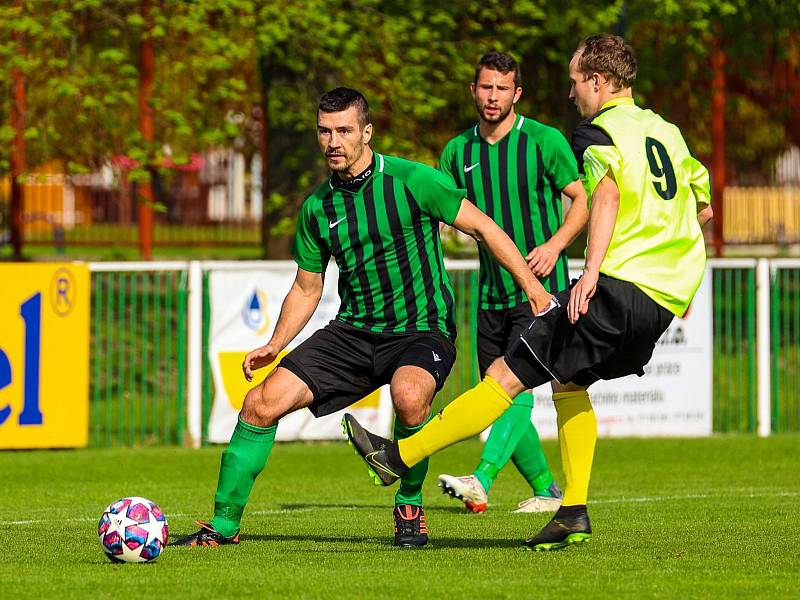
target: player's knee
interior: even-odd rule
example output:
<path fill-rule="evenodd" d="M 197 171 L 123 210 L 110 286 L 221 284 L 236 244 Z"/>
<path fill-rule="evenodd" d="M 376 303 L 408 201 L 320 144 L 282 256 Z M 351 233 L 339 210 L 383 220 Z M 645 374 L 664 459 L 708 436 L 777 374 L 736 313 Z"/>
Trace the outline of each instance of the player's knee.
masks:
<path fill-rule="evenodd" d="M 512 399 L 527 388 L 510 369 L 502 356 L 492 363 L 485 374 L 495 380 Z"/>
<path fill-rule="evenodd" d="M 246 422 L 260 426 L 270 426 L 276 423 L 281 415 L 277 414 L 275 403 L 270 401 L 268 394 L 266 385 L 263 383 L 249 390 L 245 397 L 241 412 L 242 419 Z"/>
<path fill-rule="evenodd" d="M 408 427 L 416 427 L 424 423 L 428 416 L 431 408 L 427 402 L 423 404 L 409 404 L 401 406 L 396 405 L 395 408 L 396 415 L 402 424 Z"/>
<path fill-rule="evenodd" d="M 399 398 L 394 398 L 394 410 L 401 423 L 407 427 L 417 427 L 425 422 L 431 409 L 429 401 L 418 398 L 401 397 Z"/>
<path fill-rule="evenodd" d="M 554 393 L 560 393 L 571 392 L 584 391 L 588 388 L 572 383 L 561 384 L 555 380 L 551 382 L 551 388 Z"/>

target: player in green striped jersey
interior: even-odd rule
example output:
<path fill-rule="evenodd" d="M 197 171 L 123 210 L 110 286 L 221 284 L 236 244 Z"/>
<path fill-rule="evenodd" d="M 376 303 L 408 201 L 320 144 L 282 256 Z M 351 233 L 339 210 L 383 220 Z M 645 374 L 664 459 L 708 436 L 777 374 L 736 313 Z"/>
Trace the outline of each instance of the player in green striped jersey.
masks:
<path fill-rule="evenodd" d="M 442 221 L 481 241 L 525 289 L 532 304 L 541 310 L 551 297 L 538 283 L 514 244 L 494 222 L 465 199 L 465 193 L 434 168 L 374 152 L 370 146 L 372 131 L 367 102 L 358 91 L 340 87 L 323 95 L 318 109 L 317 141 L 333 174 L 304 201 L 298 219 L 293 255 L 298 267 L 294 284 L 285 299 L 270 342 L 246 355 L 242 365 L 244 376 L 251 382 L 255 370 L 272 365 L 307 323 L 320 301 L 325 270 L 332 256 L 339 270 L 340 307 L 336 318 L 283 357 L 275 369 L 247 394 L 230 442 L 222 457 L 213 518 L 196 532 L 177 541 L 176 545 L 209 546 L 238 543 L 241 517 L 255 481 L 271 454 L 279 418 L 307 406 L 315 416 L 328 415 L 349 406 L 383 385 L 389 384 L 396 414 L 394 436 L 400 440 L 418 431 L 430 418 L 432 397 L 442 387 L 455 359 L 452 287 L 447 276 L 438 232 Z M 396 546 L 411 547 L 423 546 L 429 540 L 420 491 L 428 468 L 424 461 L 403 476 L 393 512 Z"/>
<path fill-rule="evenodd" d="M 471 90 L 480 121 L 448 142 L 441 155 L 439 169 L 450 177 L 455 185 L 466 189 L 468 198 L 507 232 L 549 292 L 554 293 L 569 286 L 566 247 L 586 224 L 588 217 L 585 191 L 579 177 L 575 157 L 563 135 L 556 129 L 515 112 L 515 106 L 522 94 L 520 67 L 514 59 L 506 53 L 489 52 L 479 60 Z M 527 393 L 517 397 L 509 410 L 493 424 L 478 465 L 471 476 L 462 477 L 441 474 L 438 481 L 444 491 L 464 502 L 468 510 L 481 513 L 487 509 L 489 488 L 510 458 L 531 487 L 534 496 L 520 503 L 517 512 L 554 512 L 560 504 L 561 493 L 552 476 L 536 430 L 531 421 L 533 394 Z M 533 315 L 523 291 L 484 248 L 479 248 L 480 266 L 480 292 L 477 320 L 477 348 L 480 377 L 519 335 Z M 573 201 L 566 220 L 562 219 L 561 192 Z M 562 391 L 558 383 L 553 383 L 554 392 Z"/>

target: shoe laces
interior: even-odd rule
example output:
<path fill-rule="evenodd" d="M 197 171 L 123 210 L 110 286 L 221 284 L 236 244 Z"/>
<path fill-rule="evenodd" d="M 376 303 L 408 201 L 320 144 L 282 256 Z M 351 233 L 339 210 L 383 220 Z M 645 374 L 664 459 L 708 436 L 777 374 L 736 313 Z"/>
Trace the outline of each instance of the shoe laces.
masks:
<path fill-rule="evenodd" d="M 426 518 L 421 507 L 409 505 L 398 505 L 395 510 L 395 526 L 396 532 L 402 535 L 415 535 L 421 533 L 427 533 Z"/>

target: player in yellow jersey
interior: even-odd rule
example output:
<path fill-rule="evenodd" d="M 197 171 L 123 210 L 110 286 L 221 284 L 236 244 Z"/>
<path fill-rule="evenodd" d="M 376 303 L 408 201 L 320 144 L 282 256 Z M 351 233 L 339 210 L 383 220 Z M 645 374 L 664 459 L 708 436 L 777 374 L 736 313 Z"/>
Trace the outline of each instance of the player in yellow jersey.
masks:
<path fill-rule="evenodd" d="M 507 353 L 492 364 L 482 382 L 452 402 L 441 414 L 415 435 L 395 443 L 367 432 L 347 414 L 344 423 L 347 434 L 378 480 L 387 486 L 413 465 L 448 445 L 477 434 L 502 414 L 518 393 L 555 379 L 568 390 L 554 395 L 562 462 L 566 484 L 561 508 L 541 531 L 522 543 L 533 550 L 552 550 L 588 540 L 592 533 L 586 505 L 597 430 L 595 417 L 586 388 L 596 381 L 643 373 L 657 341 L 674 317 L 683 315 L 700 284 L 705 266 L 705 250 L 701 227 L 712 217 L 708 171 L 691 155 L 677 127 L 634 103 L 631 87 L 638 69 L 632 49 L 617 36 L 599 35 L 584 39 L 570 61 L 571 96 L 584 118 L 573 135 L 573 146 L 590 199 L 589 237 L 583 274 L 572 288 L 555 294 L 548 308 L 538 314 Z"/>

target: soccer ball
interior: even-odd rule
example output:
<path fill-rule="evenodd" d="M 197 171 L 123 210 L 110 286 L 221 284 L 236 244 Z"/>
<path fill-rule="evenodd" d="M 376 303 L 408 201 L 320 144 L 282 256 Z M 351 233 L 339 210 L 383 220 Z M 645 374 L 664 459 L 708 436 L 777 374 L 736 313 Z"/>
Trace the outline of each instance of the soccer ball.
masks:
<path fill-rule="evenodd" d="M 114 502 L 105 509 L 98 524 L 98 534 L 100 543 L 107 557 L 113 562 L 150 562 L 156 559 L 161 553 L 168 540 L 168 525 L 165 515 L 155 503 L 142 497 L 127 497 Z"/>

